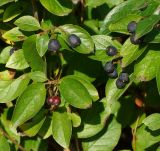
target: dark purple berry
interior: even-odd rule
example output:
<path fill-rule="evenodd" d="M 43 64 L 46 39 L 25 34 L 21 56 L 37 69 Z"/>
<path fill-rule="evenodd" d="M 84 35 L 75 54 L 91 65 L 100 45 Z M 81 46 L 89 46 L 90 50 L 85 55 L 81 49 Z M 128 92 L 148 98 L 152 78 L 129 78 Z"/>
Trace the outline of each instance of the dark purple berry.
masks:
<path fill-rule="evenodd" d="M 9 52 L 10 56 L 18 49 L 14 47 L 12 48 L 11 48 Z"/>
<path fill-rule="evenodd" d="M 104 70 L 108 73 L 113 73 L 115 69 L 115 68 L 112 62 L 107 62 L 104 67 Z"/>
<path fill-rule="evenodd" d="M 55 39 L 51 39 L 49 42 L 48 46 L 48 50 L 55 52 L 57 52 L 61 47 L 61 46 L 58 40 Z"/>
<path fill-rule="evenodd" d="M 51 96 L 53 97 L 48 97 L 47 102 L 48 105 L 52 105 L 57 106 L 61 103 L 61 100 L 59 96 Z"/>
<path fill-rule="evenodd" d="M 108 46 L 107 49 L 107 55 L 110 56 L 115 56 L 117 53 L 117 49 L 113 46 Z"/>
<path fill-rule="evenodd" d="M 130 33 L 135 33 L 137 25 L 138 24 L 134 21 L 132 21 L 128 24 L 127 29 Z"/>
<path fill-rule="evenodd" d="M 72 48 L 74 48 L 80 45 L 81 44 L 81 40 L 80 39 L 77 35 L 73 34 L 71 34 L 70 36 L 69 34 L 68 41 L 69 43 Z"/>
<path fill-rule="evenodd" d="M 123 89 L 124 88 L 126 84 L 118 78 L 116 81 L 116 85 L 118 89 Z"/>
<path fill-rule="evenodd" d="M 141 43 L 142 41 L 142 39 L 135 39 L 135 34 L 133 34 L 130 36 L 130 40 L 132 44 L 137 45 Z"/>
<path fill-rule="evenodd" d="M 124 72 L 122 72 L 121 74 L 120 72 L 119 78 L 122 82 L 127 83 L 129 82 L 129 77 L 128 73 Z"/>
<path fill-rule="evenodd" d="M 109 78 L 113 78 L 114 79 L 118 77 L 118 74 L 116 68 L 112 73 L 108 73 Z"/>

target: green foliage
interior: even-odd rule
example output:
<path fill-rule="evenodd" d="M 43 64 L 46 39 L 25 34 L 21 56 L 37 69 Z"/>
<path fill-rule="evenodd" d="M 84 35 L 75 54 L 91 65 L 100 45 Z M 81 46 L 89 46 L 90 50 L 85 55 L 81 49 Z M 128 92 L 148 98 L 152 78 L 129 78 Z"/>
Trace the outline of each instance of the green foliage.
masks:
<path fill-rule="evenodd" d="M 160 140 L 160 102 L 160 55 L 159 51 L 160 37 L 160 0 L 71 0 L 0 0 L 0 110 L 0 150 L 9 151 L 48 151 L 52 150 L 89 151 L 145 151 L 156 151 L 160 150 L 159 144 Z M 105 71 L 104 68 L 107 62 L 111 63 L 114 72 Z M 134 21 L 137 24 L 132 33 L 128 28 L 129 23 Z M 116 54 L 109 56 L 108 47 L 115 47 Z M 125 78 L 120 76 L 124 71 L 129 79 L 126 83 Z M 115 72 L 118 72 L 118 78 L 108 77 Z M 52 51 L 47 48 L 52 47 L 58 51 Z M 70 35 L 72 35 L 74 46 L 71 43 Z M 51 44 L 50 39 L 55 39 Z M 117 84 L 121 83 L 122 87 Z M 78 44 L 74 44 L 78 40 Z"/>

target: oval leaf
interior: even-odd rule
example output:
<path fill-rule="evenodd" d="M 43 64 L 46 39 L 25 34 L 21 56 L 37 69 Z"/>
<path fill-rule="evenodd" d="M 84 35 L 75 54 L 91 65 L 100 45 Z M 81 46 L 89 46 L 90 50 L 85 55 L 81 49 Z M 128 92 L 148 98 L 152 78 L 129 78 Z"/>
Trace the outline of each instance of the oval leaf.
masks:
<path fill-rule="evenodd" d="M 21 49 L 16 51 L 10 56 L 10 57 L 7 63 L 6 62 L 6 67 L 19 70 L 25 69 L 29 67 L 29 66 L 24 57 L 23 50 Z"/>
<path fill-rule="evenodd" d="M 28 36 L 27 40 L 25 40 L 22 47 L 24 54 L 24 56 L 26 60 L 30 66 L 34 71 L 44 71 L 45 66 L 45 62 L 43 60 L 39 55 L 36 48 L 36 35 L 33 35 L 29 37 Z"/>
<path fill-rule="evenodd" d="M 19 27 L 19 29 L 26 31 L 35 31 L 41 29 L 39 22 L 36 20 L 37 19 L 31 16 L 24 16 L 22 17 L 21 17 L 14 22 L 15 25 Z"/>
<path fill-rule="evenodd" d="M 60 108 L 53 113 L 52 124 L 52 133 L 53 137 L 58 144 L 65 148 L 68 148 L 69 147 L 72 131 L 72 126 L 71 121 L 66 111 L 66 109 L 62 108 Z"/>
<path fill-rule="evenodd" d="M 39 35 L 38 33 L 36 40 L 36 48 L 38 52 L 38 54 L 42 57 L 46 52 L 48 48 L 49 38 L 48 34 Z"/>
<path fill-rule="evenodd" d="M 32 84 L 26 88 L 22 95 L 18 98 L 13 114 L 12 119 L 13 126 L 16 127 L 22 124 L 36 115 L 39 111 L 43 105 L 45 101 L 46 94 L 46 90 L 44 84 L 38 83 L 34 84 Z"/>
<path fill-rule="evenodd" d="M 33 81 L 38 82 L 44 82 L 48 80 L 46 76 L 43 72 L 39 71 L 37 71 L 29 73 L 29 76 Z"/>
<path fill-rule="evenodd" d="M 114 148 L 117 144 L 119 140 L 121 133 L 121 125 L 117 122 L 115 118 L 111 118 L 113 119 L 109 121 L 108 126 L 103 129 L 100 133 L 93 137 L 82 142 L 83 149 L 86 151 L 94 151 L 92 150 L 99 151 L 113 151 Z"/>
<path fill-rule="evenodd" d="M 58 27 L 58 29 L 57 30 L 62 33 L 62 37 L 66 42 L 67 44 L 68 42 L 68 37 L 70 34 L 74 34 L 78 36 L 81 40 L 81 44 L 78 47 L 74 48 L 74 50 L 80 53 L 86 54 L 90 53 L 94 51 L 94 44 L 92 39 L 88 32 L 82 28 L 76 25 L 68 24 Z"/>
<path fill-rule="evenodd" d="M 106 121 L 110 115 L 111 111 L 106 99 L 105 98 L 100 101 L 101 102 L 96 102 L 94 103 L 92 108 L 85 110 L 84 110 L 80 112 L 81 122 L 81 126 L 78 128 L 76 130 L 78 138 L 86 138 L 91 137 L 95 135 L 103 129 L 106 123 Z"/>
<path fill-rule="evenodd" d="M 77 108 L 85 109 L 86 108 L 90 107 L 92 103 L 92 99 L 87 90 L 78 80 L 68 77 L 64 77 L 61 82 L 60 85 L 60 92 L 61 94 L 68 103 Z"/>
<path fill-rule="evenodd" d="M 24 91 L 28 84 L 30 80 L 27 76 L 28 75 L 22 75 L 22 76 L 16 79 L 17 80 L 9 81 L 0 81 L 0 103 L 4 103 L 9 102 L 13 100 L 19 96 Z"/>
<path fill-rule="evenodd" d="M 47 10 L 53 14 L 60 16 L 64 16 L 69 14 L 72 10 L 72 5 L 71 1 L 61 0 L 46 0 L 48 1 L 44 0 L 40 0 L 41 3 Z"/>

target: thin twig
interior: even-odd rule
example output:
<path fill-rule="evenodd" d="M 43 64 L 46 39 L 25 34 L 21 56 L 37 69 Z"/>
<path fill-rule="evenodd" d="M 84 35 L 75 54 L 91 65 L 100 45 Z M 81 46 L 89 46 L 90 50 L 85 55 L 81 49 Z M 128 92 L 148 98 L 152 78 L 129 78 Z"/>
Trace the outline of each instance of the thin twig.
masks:
<path fill-rule="evenodd" d="M 78 151 L 80 151 L 78 139 L 77 138 L 75 139 L 76 149 Z"/>
<path fill-rule="evenodd" d="M 8 139 L 14 144 L 22 151 L 26 151 L 24 147 L 19 144 L 18 143 L 15 139 L 11 137 L 1 128 L 0 129 L 0 133 Z"/>

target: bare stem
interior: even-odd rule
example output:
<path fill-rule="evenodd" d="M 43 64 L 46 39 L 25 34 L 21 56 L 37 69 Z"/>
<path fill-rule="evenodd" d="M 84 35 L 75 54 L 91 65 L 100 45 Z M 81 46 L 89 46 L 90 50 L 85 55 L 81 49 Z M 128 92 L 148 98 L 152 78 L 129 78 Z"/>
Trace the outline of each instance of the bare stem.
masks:
<path fill-rule="evenodd" d="M 36 3 L 36 0 L 31 0 L 32 5 L 33 9 L 33 16 L 38 20 L 39 20 L 38 11 Z"/>

